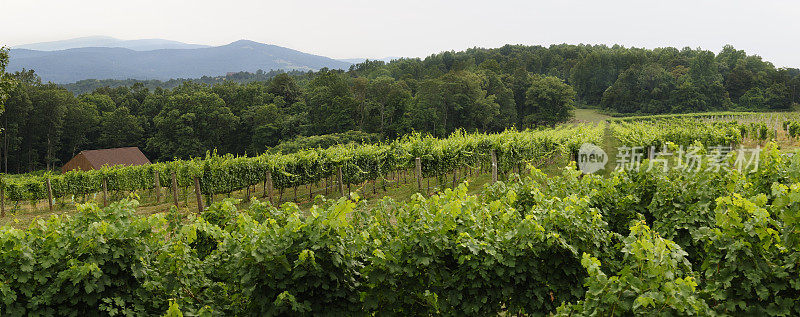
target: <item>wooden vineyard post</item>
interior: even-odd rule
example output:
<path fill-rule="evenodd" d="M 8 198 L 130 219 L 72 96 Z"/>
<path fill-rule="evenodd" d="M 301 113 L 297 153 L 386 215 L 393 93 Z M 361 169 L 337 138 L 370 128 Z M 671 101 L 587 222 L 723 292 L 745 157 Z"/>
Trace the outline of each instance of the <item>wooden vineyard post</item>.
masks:
<path fill-rule="evenodd" d="M 423 192 L 422 182 L 421 167 L 421 160 L 418 156 L 415 159 L 415 172 L 417 181 L 418 189 L 419 192 Z"/>
<path fill-rule="evenodd" d="M 156 170 L 154 170 L 154 187 L 156 198 L 156 203 L 158 203 L 160 202 L 161 190 L 159 174 L 160 173 Z"/>
<path fill-rule="evenodd" d="M 456 186 L 457 178 L 457 173 L 458 169 L 454 169 L 453 172 L 452 182 L 452 186 L 455 190 Z"/>
<path fill-rule="evenodd" d="M 103 203 L 104 207 L 108 206 L 108 200 L 107 181 L 104 177 L 103 180 L 102 186 L 103 192 Z"/>
<path fill-rule="evenodd" d="M 177 208 L 179 207 L 178 196 L 178 186 L 177 179 L 175 171 L 172 171 L 171 175 L 172 183 L 172 191 L 174 202 L 175 207 Z"/>
<path fill-rule="evenodd" d="M 48 177 L 46 181 L 48 193 L 48 203 L 50 212 L 52 212 L 54 208 L 53 203 L 53 194 L 52 190 L 51 181 L 49 177 Z"/>
<path fill-rule="evenodd" d="M 4 184 L 2 176 L 0 176 L 0 217 L 5 217 L 5 195 Z"/>
<path fill-rule="evenodd" d="M 200 186 L 199 178 L 195 176 L 194 179 L 194 184 L 198 209 L 198 214 L 202 213 L 204 209 L 202 196 Z"/>
<path fill-rule="evenodd" d="M 492 178 L 492 183 L 496 183 L 498 179 L 498 174 L 497 159 L 496 154 L 494 150 L 492 150 L 491 153 L 491 158 Z"/>
<path fill-rule="evenodd" d="M 247 185 L 246 190 L 246 196 L 244 201 L 247 202 L 251 201 L 250 200 L 251 192 L 251 185 Z"/>
<path fill-rule="evenodd" d="M 343 180 L 342 169 L 341 167 L 338 167 L 337 172 L 337 177 L 340 195 L 343 196 L 345 195 Z"/>
<path fill-rule="evenodd" d="M 266 179 L 265 184 L 267 188 L 267 193 L 270 203 L 273 203 L 273 183 L 271 175 L 271 172 L 267 171 L 266 174 Z"/>

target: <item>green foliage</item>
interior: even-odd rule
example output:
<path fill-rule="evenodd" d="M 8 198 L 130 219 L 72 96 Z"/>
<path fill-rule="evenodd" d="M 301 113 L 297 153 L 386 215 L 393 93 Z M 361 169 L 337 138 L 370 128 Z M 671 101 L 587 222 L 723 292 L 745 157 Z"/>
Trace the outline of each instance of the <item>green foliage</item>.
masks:
<path fill-rule="evenodd" d="M 159 171 L 159 183 L 164 187 L 172 186 L 171 174 L 175 171 L 178 187 L 194 187 L 194 178 L 198 177 L 202 194 L 230 193 L 265 181 L 269 172 L 275 189 L 283 189 L 318 182 L 324 178 L 336 175 L 338 167 L 342 167 L 343 181 L 347 184 L 357 184 L 384 176 L 390 172 L 414 167 L 414 157 L 422 158 L 424 178 L 440 176 L 459 168 L 489 162 L 492 149 L 496 152 L 501 172 L 508 172 L 520 162 L 574 152 L 584 142 L 598 143 L 603 130 L 602 126 L 581 125 L 572 127 L 562 127 L 551 130 L 521 131 L 509 130 L 499 134 L 487 134 L 458 132 L 445 139 L 438 139 L 431 137 L 412 136 L 385 144 L 341 145 L 323 149 L 308 149 L 289 154 L 266 154 L 254 157 L 235 157 L 231 154 L 219 156 L 214 152 L 208 153 L 204 159 L 180 160 L 143 166 L 113 167 L 87 172 L 71 171 L 61 175 L 38 175 L 14 177 L 3 182 L 7 197 L 13 201 L 35 201 L 47 198 L 46 179 L 51 178 L 54 198 L 96 193 L 101 191 L 104 179 L 109 191 L 134 191 L 154 188 L 155 171 Z"/>
<path fill-rule="evenodd" d="M 629 115 L 625 117 L 615 118 L 611 121 L 656 121 L 660 119 L 682 118 L 714 120 L 720 119 L 721 120 L 727 119 L 731 121 L 739 119 L 748 119 L 746 118 L 762 115 L 769 115 L 768 113 L 744 112 L 738 111 L 734 112 L 730 111 L 714 111 L 710 112 L 700 112 L 692 113 L 670 114 L 648 115 Z"/>
<path fill-rule="evenodd" d="M 360 310 L 361 280 L 359 271 L 363 265 L 358 257 L 356 236 L 349 232 L 353 229 L 348 219 L 355 205 L 352 201 L 342 200 L 327 209 L 313 209 L 308 216 L 304 215 L 294 206 L 287 206 L 282 209 L 286 216 L 278 219 L 268 219 L 260 223 L 247 216 L 238 219 L 229 239 L 220 245 L 220 253 L 228 255 L 229 273 L 234 275 L 243 297 L 248 299 L 241 308 L 249 314 L 261 315 L 302 314 L 313 312 L 325 312 L 335 314 L 357 314 Z"/>
<path fill-rule="evenodd" d="M 677 86 L 676 79 L 659 64 L 654 63 L 643 66 L 634 66 L 622 72 L 613 84 L 602 95 L 601 106 L 623 113 L 639 112 L 644 113 L 668 113 L 673 112 L 670 98 Z"/>
<path fill-rule="evenodd" d="M 587 290 L 584 300 L 572 304 L 559 307 L 557 316 L 657 316 L 696 315 L 705 316 L 714 315 L 712 311 L 701 297 L 686 254 L 676 243 L 662 238 L 641 222 L 630 228 L 630 235 L 625 239 L 622 251 L 624 257 L 623 268 L 610 277 L 600 269 L 601 261 L 585 253 L 581 262 L 590 275 L 585 282 Z"/>
<path fill-rule="evenodd" d="M 641 121 L 616 121 L 611 124 L 612 135 L 620 141 L 623 145 L 631 147 L 637 146 L 647 148 L 652 147 L 660 151 L 669 142 L 677 145 L 688 146 L 697 141 L 708 146 L 728 146 L 740 144 L 743 137 L 740 130 L 741 125 L 735 122 L 724 122 L 716 121 L 710 122 L 697 118 L 679 117 L 645 119 Z"/>
<path fill-rule="evenodd" d="M 94 205 L 83 205 L 74 218 L 54 216 L 47 220 L 40 220 L 27 230 L 3 228 L 0 237 L 5 248 L 0 252 L 3 264 L 1 272 L 3 283 L 1 312 L 5 315 L 38 315 L 42 314 L 67 315 L 121 315 L 132 316 L 152 312 L 151 293 L 140 283 L 147 270 L 145 260 L 153 245 L 157 244 L 159 222 L 157 218 L 142 218 L 132 216 L 137 202 L 123 201 L 104 210 Z"/>
<path fill-rule="evenodd" d="M 796 171 L 800 158 L 785 158 L 768 145 L 761 171 L 751 172 L 704 170 L 700 172 L 648 170 L 612 173 L 607 177 L 580 174 L 572 165 L 553 177 L 534 169 L 513 180 L 489 185 L 478 195 L 468 195 L 466 183 L 425 198 L 419 194 L 402 203 L 387 198 L 369 206 L 358 199 L 321 200 L 307 212 L 290 203 L 277 208 L 255 200 L 247 210 L 238 210 L 239 201 L 227 199 L 211 205 L 204 213 L 183 218 L 175 212 L 135 217 L 136 202 L 125 200 L 102 209 L 92 204 L 83 205 L 76 214 L 34 221 L 27 229 L 0 228 L 0 313 L 4 315 L 192 315 L 202 316 L 285 315 L 580 315 L 624 316 L 637 315 L 797 315 L 800 311 L 800 280 L 798 274 L 800 235 L 800 175 Z M 225 164 L 225 159 L 211 156 L 206 160 L 148 166 L 161 172 L 175 171 L 183 178 L 204 177 L 208 164 Z M 360 154 L 345 152 L 331 157 L 332 164 L 340 164 Z M 107 170 L 94 172 L 99 177 L 126 173 Z M 233 175 L 239 170 L 230 166 L 219 168 Z M 469 134 L 453 138 L 468 145 Z M 227 158 L 246 167 L 241 158 Z M 420 150 L 421 142 L 408 152 Z"/>
<path fill-rule="evenodd" d="M 200 89 L 186 93 L 175 93 L 167 101 L 160 113 L 152 120 L 155 127 L 155 134 L 147 142 L 147 150 L 155 153 L 164 158 L 180 158 L 201 155 L 210 149 L 217 148 L 228 153 L 225 140 L 226 131 L 238 124 L 239 118 L 235 116 L 218 95 Z"/>
<path fill-rule="evenodd" d="M 800 134 L 800 122 L 792 121 L 793 122 L 789 123 L 786 129 L 788 133 L 791 138 L 797 138 Z"/>
<path fill-rule="evenodd" d="M 718 198 L 714 226 L 703 228 L 697 233 L 696 239 L 706 241 L 705 248 L 706 257 L 702 265 L 705 277 L 704 288 L 714 308 L 734 314 L 757 315 L 787 315 L 796 314 L 798 294 L 796 272 L 791 271 L 784 261 L 787 250 L 781 242 L 781 225 L 766 208 L 767 198 L 763 193 L 748 200 L 737 194 Z"/>
<path fill-rule="evenodd" d="M 572 117 L 572 111 L 574 103 L 575 93 L 572 87 L 555 77 L 546 76 L 544 77 L 537 77 L 533 79 L 531 87 L 526 92 L 526 106 L 520 114 L 523 118 L 522 120 L 525 126 L 548 125 L 552 125 L 566 121 Z"/>
<path fill-rule="evenodd" d="M 356 128 L 356 122 L 352 115 L 356 109 L 356 100 L 350 93 L 347 81 L 343 75 L 333 71 L 327 72 L 321 72 L 310 84 L 308 88 L 307 105 L 308 121 L 312 124 L 308 127 L 312 133 L 317 135 L 341 132 Z"/>
<path fill-rule="evenodd" d="M 323 149 L 338 145 L 359 144 L 367 144 L 376 143 L 380 140 L 379 135 L 360 132 L 358 131 L 347 131 L 349 132 L 306 137 L 302 137 L 291 140 L 270 148 L 270 153 L 281 153 L 285 154 L 297 152 L 308 149 L 322 148 Z"/>
<path fill-rule="evenodd" d="M 582 239 L 593 241 L 608 241 L 608 232 L 593 227 L 595 218 L 585 217 L 592 212 L 578 199 L 569 199 L 550 210 L 525 211 L 512 208 L 516 203 L 515 192 L 509 191 L 497 199 L 491 197 L 484 200 L 466 194 L 466 185 L 453 190 L 449 189 L 439 195 L 426 200 L 418 197 L 404 206 L 387 201 L 385 206 L 392 214 L 375 214 L 368 230 L 371 241 L 371 263 L 367 268 L 370 289 L 365 303 L 367 308 L 399 314 L 490 315 L 502 311 L 537 314 L 551 311 L 561 303 L 576 299 L 583 291 L 580 286 L 572 282 L 583 277 L 579 264 L 578 252 L 596 252 L 596 246 L 587 246 Z"/>
<path fill-rule="evenodd" d="M 6 68 L 8 64 L 9 60 L 8 55 L 8 48 L 4 47 L 0 47 L 0 114 L 4 113 L 5 107 L 5 103 L 9 96 L 11 89 L 15 84 L 15 82 L 10 75 L 6 73 Z"/>
<path fill-rule="evenodd" d="M 548 175 L 536 169 L 487 186 L 477 195 L 468 194 L 466 183 L 428 197 L 417 195 L 401 203 L 387 198 L 369 205 L 355 195 L 332 201 L 321 198 L 307 211 L 291 203 L 278 207 L 255 200 L 246 210 L 239 210 L 240 201 L 227 199 L 211 205 L 201 215 L 181 216 L 176 210 L 150 216 L 135 216 L 136 202 L 124 200 L 102 209 L 92 204 L 82 205 L 76 214 L 37 219 L 26 229 L 0 228 L 0 315 L 226 315 L 548 315 L 626 316 L 635 315 L 746 315 L 791 316 L 800 314 L 800 155 L 788 156 L 770 141 L 761 153 L 758 171 L 715 170 L 704 160 L 697 171 L 649 169 L 611 172 L 609 176 L 583 175 L 571 164 L 558 175 Z M 465 166 L 487 163 L 493 150 L 503 173 L 530 161 L 573 153 L 585 142 L 600 143 L 605 125 L 569 125 L 552 129 L 515 131 L 492 134 L 457 132 L 444 139 L 414 134 L 388 143 L 337 146 L 250 157 L 206 153 L 206 157 L 131 167 L 113 167 L 91 172 L 46 173 L 2 177 L 2 186 L 11 200 L 38 200 L 47 196 L 46 183 L 49 178 L 55 197 L 96 193 L 105 183 L 111 191 L 131 191 L 152 188 L 156 170 L 163 186 L 169 186 L 174 172 L 179 186 L 193 186 L 196 177 L 203 193 L 227 193 L 264 181 L 268 174 L 279 189 L 316 182 L 342 169 L 345 182 L 355 184 L 414 166 L 414 158 L 421 157 L 424 176 L 437 176 Z M 704 154 L 706 145 L 739 143 L 745 135 L 769 136 L 761 126 L 687 115 L 675 118 L 651 117 L 642 122 L 622 120 L 611 123 L 612 135 L 631 146 L 662 146 L 691 145 Z M 701 73 L 688 75 L 714 83 L 714 76 Z"/>

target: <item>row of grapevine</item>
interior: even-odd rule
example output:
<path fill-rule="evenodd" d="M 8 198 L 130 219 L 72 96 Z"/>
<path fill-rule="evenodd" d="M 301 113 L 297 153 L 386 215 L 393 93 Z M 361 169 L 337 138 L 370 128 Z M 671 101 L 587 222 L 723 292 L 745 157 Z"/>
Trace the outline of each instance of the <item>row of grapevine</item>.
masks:
<path fill-rule="evenodd" d="M 513 316 L 518 315 L 593 316 L 800 316 L 800 172 L 800 154 L 788 159 L 768 143 L 760 170 L 753 172 L 702 169 L 698 172 L 659 169 L 615 172 L 609 177 L 581 175 L 572 165 L 553 177 L 535 169 L 521 179 L 487 185 L 480 195 L 469 195 L 465 185 L 426 198 L 419 194 L 404 203 L 385 199 L 376 208 L 354 198 L 323 202 L 305 213 L 292 203 L 277 207 L 255 201 L 247 210 L 237 210 L 234 199 L 217 202 L 201 214 L 181 219 L 178 212 L 135 216 L 136 201 L 123 201 L 102 209 L 92 204 L 83 205 L 75 215 L 52 216 L 25 229 L 0 228 L 0 315 L 150 315 L 233 316 L 320 315 L 370 316 L 381 315 Z"/>
<path fill-rule="evenodd" d="M 172 182 L 171 176 L 174 171 L 179 187 L 191 187 L 195 177 L 199 179 L 202 194 L 230 193 L 266 181 L 268 173 L 276 190 L 314 183 L 334 175 L 341 167 L 345 184 L 356 184 L 385 175 L 390 172 L 412 168 L 416 157 L 421 157 L 424 177 L 439 176 L 461 167 L 488 161 L 492 150 L 497 153 L 500 171 L 508 171 L 519 162 L 560 153 L 574 151 L 584 142 L 599 142 L 604 127 L 592 125 L 574 126 L 563 126 L 555 129 L 516 131 L 510 130 L 497 134 L 489 134 L 457 132 L 445 139 L 415 135 L 384 144 L 338 146 L 326 149 L 309 149 L 290 154 L 266 154 L 255 157 L 237 157 L 210 153 L 204 158 L 174 161 L 143 166 L 106 168 L 94 171 L 73 171 L 60 175 L 48 175 L 17 177 L 3 177 L 1 185 L 7 198 L 13 201 L 36 201 L 48 198 L 47 179 L 51 181 L 53 198 L 86 195 L 102 191 L 104 180 L 108 191 L 134 191 L 154 188 L 156 171 L 161 187 L 169 187 Z"/>
<path fill-rule="evenodd" d="M 611 129 L 613 136 L 626 146 L 636 146 L 661 148 L 667 142 L 687 146 L 696 141 L 706 145 L 736 145 L 742 142 L 741 125 L 734 121 L 720 121 L 708 122 L 692 118 L 669 118 L 640 121 L 616 121 L 611 123 Z"/>
<path fill-rule="evenodd" d="M 650 121 L 656 121 L 666 119 L 693 119 L 715 121 L 727 121 L 740 119 L 760 115 L 759 113 L 749 112 L 701 112 L 699 113 L 673 114 L 638 116 L 625 117 L 613 119 L 613 121 L 618 122 Z"/>
<path fill-rule="evenodd" d="M 740 133 L 743 138 L 747 138 L 760 141 L 772 140 L 777 138 L 777 129 L 771 129 L 766 123 L 762 122 L 752 122 L 748 124 L 740 124 L 738 125 Z"/>
<path fill-rule="evenodd" d="M 800 113 L 796 112 L 702 112 L 700 113 L 670 114 L 639 116 L 635 116 L 611 119 L 611 121 L 618 122 L 656 121 L 667 119 L 689 119 L 707 122 L 730 121 L 734 121 L 747 124 L 755 122 L 762 122 L 766 123 L 771 127 L 776 127 L 782 122 L 788 120 L 796 120 L 800 119 Z"/>
<path fill-rule="evenodd" d="M 785 131 L 787 136 L 792 139 L 796 139 L 796 138 L 800 137 L 800 121 L 788 120 L 783 122 L 782 126 L 784 131 Z"/>

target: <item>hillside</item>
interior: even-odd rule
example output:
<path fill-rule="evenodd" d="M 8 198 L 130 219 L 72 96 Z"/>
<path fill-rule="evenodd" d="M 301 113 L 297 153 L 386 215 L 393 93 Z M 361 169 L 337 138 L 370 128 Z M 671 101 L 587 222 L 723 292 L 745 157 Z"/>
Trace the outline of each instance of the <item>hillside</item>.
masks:
<path fill-rule="evenodd" d="M 174 78 L 195 78 L 205 76 L 220 76 L 231 72 L 279 69 L 286 70 L 317 70 L 321 68 L 343 69 L 348 68 L 351 64 L 325 57 L 305 53 L 287 48 L 245 40 L 241 40 L 223 46 L 188 49 L 163 49 L 144 51 L 115 47 L 86 47 L 52 51 L 45 51 L 25 49 L 11 49 L 10 54 L 10 62 L 7 70 L 12 72 L 24 69 L 34 69 L 44 82 L 67 83 L 87 79 L 153 79 L 166 80 Z"/>

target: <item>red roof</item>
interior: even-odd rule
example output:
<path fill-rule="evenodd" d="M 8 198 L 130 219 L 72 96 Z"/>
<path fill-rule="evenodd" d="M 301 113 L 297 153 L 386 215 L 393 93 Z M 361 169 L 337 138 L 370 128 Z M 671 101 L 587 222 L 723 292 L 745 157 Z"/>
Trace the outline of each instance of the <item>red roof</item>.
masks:
<path fill-rule="evenodd" d="M 136 147 L 127 147 L 123 148 L 119 148 L 96 150 L 90 150 L 82 151 L 62 167 L 63 172 L 71 170 L 86 170 L 99 169 L 106 165 L 109 166 L 122 165 L 127 166 L 146 165 L 151 163 L 141 151 Z"/>

